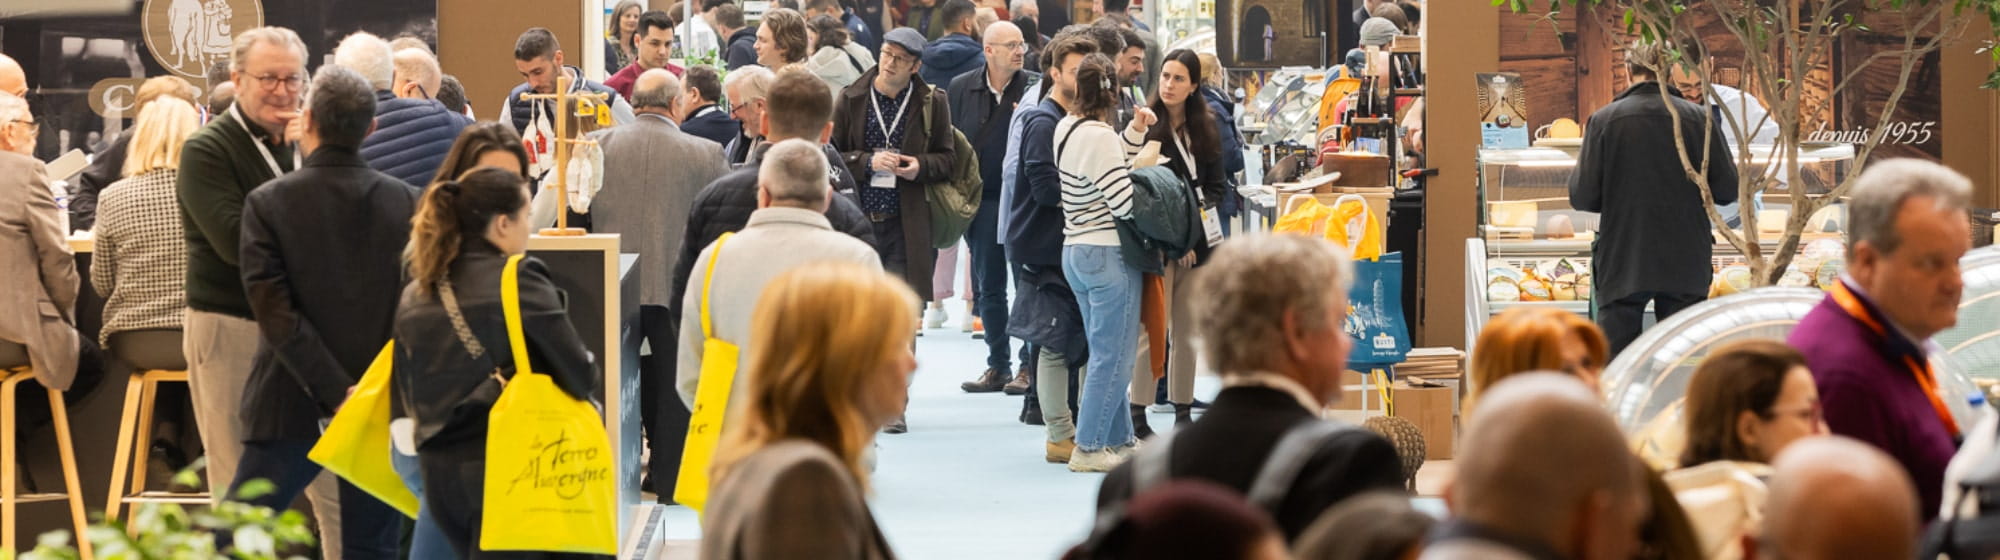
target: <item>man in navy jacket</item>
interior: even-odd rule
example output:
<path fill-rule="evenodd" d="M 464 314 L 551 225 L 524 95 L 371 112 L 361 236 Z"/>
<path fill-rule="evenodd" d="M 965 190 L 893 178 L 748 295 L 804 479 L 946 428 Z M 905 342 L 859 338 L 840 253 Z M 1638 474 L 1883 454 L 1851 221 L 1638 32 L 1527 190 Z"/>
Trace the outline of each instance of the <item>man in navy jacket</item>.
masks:
<path fill-rule="evenodd" d="M 950 84 L 956 77 L 977 70 L 987 62 L 980 41 L 973 37 L 976 8 L 969 0 L 945 0 L 939 8 L 946 31 L 945 35 L 934 40 L 924 48 L 923 61 L 919 74 L 926 83 L 941 85 Z"/>
<path fill-rule="evenodd" d="M 1020 30 L 1011 22 L 995 22 L 984 31 L 985 67 L 957 76 L 947 88 L 954 126 L 964 134 L 978 154 L 981 178 L 985 186 L 982 202 L 965 236 L 971 259 L 976 311 L 990 333 L 985 337 L 989 350 L 986 370 L 976 379 L 961 385 L 966 392 L 991 392 L 1009 388 L 1010 393 L 1026 392 L 1027 379 L 1013 379 L 1008 324 L 1006 259 L 999 236 L 998 219 L 1005 154 L 1012 113 L 1030 85 L 1039 80 L 1039 75 L 1023 70 L 1026 47 Z"/>
<path fill-rule="evenodd" d="M 376 86 L 376 128 L 360 146 L 360 154 L 373 168 L 417 187 L 430 184 L 461 130 L 471 123 L 470 119 L 447 109 L 430 97 L 440 90 L 443 75 L 435 58 L 426 51 L 411 48 L 390 55 L 388 42 L 363 32 L 344 39 L 336 55 L 336 64 L 355 70 Z"/>

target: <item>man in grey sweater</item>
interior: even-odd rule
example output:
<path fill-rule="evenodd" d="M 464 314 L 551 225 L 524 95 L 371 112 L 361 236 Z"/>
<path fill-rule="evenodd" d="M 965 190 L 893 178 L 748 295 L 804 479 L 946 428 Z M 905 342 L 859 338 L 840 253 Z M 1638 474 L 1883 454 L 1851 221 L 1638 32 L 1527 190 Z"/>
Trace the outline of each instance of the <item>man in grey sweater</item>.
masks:
<path fill-rule="evenodd" d="M 798 138 L 778 142 L 765 152 L 758 171 L 758 206 L 744 229 L 710 244 L 696 259 L 681 307 L 682 319 L 676 389 L 692 411 L 704 360 L 704 339 L 711 336 L 737 346 L 743 358 L 750 356 L 751 319 L 765 286 L 776 277 L 800 265 L 827 260 L 848 261 L 879 269 L 880 259 L 870 245 L 850 235 L 834 230 L 824 213 L 834 195 L 826 180 L 829 165 L 820 146 Z"/>

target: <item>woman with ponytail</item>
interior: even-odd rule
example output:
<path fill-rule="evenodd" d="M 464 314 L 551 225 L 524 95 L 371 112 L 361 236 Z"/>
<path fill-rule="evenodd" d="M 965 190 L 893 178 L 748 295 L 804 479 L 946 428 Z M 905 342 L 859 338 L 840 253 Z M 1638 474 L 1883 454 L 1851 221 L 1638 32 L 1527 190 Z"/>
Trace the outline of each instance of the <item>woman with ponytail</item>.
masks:
<path fill-rule="evenodd" d="M 502 274 L 510 257 L 525 253 L 530 230 L 527 214 L 529 195 L 524 178 L 513 168 L 477 167 L 453 180 L 434 184 L 424 195 L 412 223 L 411 240 L 404 254 L 410 280 L 403 293 L 394 328 L 396 351 L 395 385 L 403 408 L 409 415 L 425 488 L 424 506 L 444 536 L 464 559 L 497 557 L 477 550 L 484 483 L 487 415 L 502 389 L 495 375 L 527 370 L 547 374 L 571 397 L 588 400 L 595 394 L 599 372 L 566 314 L 566 297 L 555 285 L 542 261 L 526 256 L 517 269 L 522 329 L 532 365 L 513 363 L 503 313 Z M 506 558 L 555 558 L 564 556 L 509 552 Z"/>

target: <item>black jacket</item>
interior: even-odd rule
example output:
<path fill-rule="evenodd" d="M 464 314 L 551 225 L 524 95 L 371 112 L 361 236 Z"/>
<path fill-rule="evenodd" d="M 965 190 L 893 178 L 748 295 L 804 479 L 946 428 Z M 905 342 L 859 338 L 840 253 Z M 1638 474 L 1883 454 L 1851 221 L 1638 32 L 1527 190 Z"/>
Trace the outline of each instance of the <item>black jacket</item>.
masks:
<path fill-rule="evenodd" d="M 1000 99 L 996 101 L 988 84 L 988 69 L 983 67 L 959 76 L 947 86 L 948 102 L 952 110 L 953 126 L 966 136 L 968 141 L 978 153 L 980 174 L 984 185 L 982 204 L 998 204 L 1001 199 L 1003 167 L 1009 129 L 1016 104 L 1021 101 L 1026 90 L 1041 79 L 1038 74 L 1022 70 L 1015 71 Z"/>
<path fill-rule="evenodd" d="M 517 370 L 504 320 L 501 293 L 501 273 L 508 257 L 482 238 L 468 240 L 450 267 L 449 278 L 466 325 L 484 352 L 475 358 L 457 335 L 440 297 L 420 295 L 414 285 L 401 290 L 401 304 L 394 317 L 396 392 L 402 406 L 417 421 L 416 438 L 420 448 L 484 440 L 488 413 L 502 390 L 492 375 L 496 370 L 512 375 Z M 562 390 L 577 399 L 594 399 L 599 385 L 598 369 L 567 315 L 566 295 L 554 284 L 543 262 L 528 256 L 518 266 L 521 318 L 532 371 L 551 376 Z"/>
<path fill-rule="evenodd" d="M 681 248 L 674 270 L 672 294 L 684 294 L 694 265 L 701 252 L 723 234 L 742 230 L 757 207 L 757 175 L 762 157 L 771 144 L 763 144 L 753 151 L 745 165 L 714 181 L 698 193 L 691 207 Z M 833 228 L 874 246 L 873 225 L 851 197 L 855 196 L 855 183 L 840 165 L 839 154 L 825 147 L 829 163 L 830 180 L 835 192 L 826 214 Z M 678 326 L 680 298 L 676 297 L 669 304 L 671 320 Z"/>
<path fill-rule="evenodd" d="M 1199 194 L 1200 208 L 1207 211 L 1217 211 L 1220 203 L 1225 199 L 1231 190 L 1228 176 L 1224 169 L 1224 154 L 1198 153 L 1192 145 L 1187 148 L 1197 160 L 1193 169 L 1197 173 L 1190 174 L 1188 163 L 1176 146 L 1178 139 L 1169 134 L 1166 142 L 1162 142 L 1162 156 L 1169 158 L 1165 166 L 1188 186 L 1192 194 Z M 1213 250 L 1206 242 L 1206 238 L 1201 227 L 1200 216 L 1196 213 L 1192 227 L 1197 236 L 1193 245 L 1193 250 L 1197 257 L 1197 266 L 1208 261 Z"/>
<path fill-rule="evenodd" d="M 1224 389 L 1214 400 L 1208 413 L 1177 432 L 1169 469 L 1170 478 L 1198 478 L 1247 493 L 1263 463 L 1284 433 L 1295 425 L 1320 420 L 1288 393 L 1269 388 L 1247 386 Z M 1370 490 L 1404 490 L 1399 457 L 1389 441 L 1367 430 L 1348 430 L 1328 440 L 1307 463 L 1277 511 L 1271 513 L 1290 543 L 1326 510 L 1344 499 Z M 1132 471 L 1129 463 L 1113 470 L 1103 481 L 1098 498 L 1099 509 L 1129 500 L 1132 493 Z"/>
<path fill-rule="evenodd" d="M 1009 263 L 1051 266 L 1060 270 L 1062 249 L 1065 238 L 1061 179 L 1055 163 L 1054 131 L 1064 114 L 1064 108 L 1049 96 L 1028 111 L 1020 125 L 1016 183 L 1011 192 L 1011 199 L 1004 202 L 1010 210 L 1004 245 Z"/>
<path fill-rule="evenodd" d="M 1592 115 L 1569 187 L 1569 203 L 1577 210 L 1601 213 L 1599 232 L 1592 249 L 1598 301 L 1612 301 L 1641 291 L 1696 295 L 1705 294 L 1712 279 L 1713 230 L 1696 184 L 1686 177 L 1673 136 L 1673 114 L 1661 100 L 1659 82 L 1645 82 L 1633 86 Z M 1720 127 L 1710 137 L 1708 152 L 1714 159 L 1706 174 L 1717 205 L 1736 202 L 1738 174 Z M 1703 107 L 1675 96 L 1670 98 L 1677 112 L 1690 160 L 1698 170 L 1703 163 L 1702 140 L 1710 113 Z"/>
<path fill-rule="evenodd" d="M 389 338 L 399 292 L 404 282 L 400 255 L 408 239 L 419 190 L 373 169 L 354 149 L 323 146 L 306 158 L 300 169 L 262 185 L 248 195 L 242 215 L 241 276 L 261 335 L 244 395 L 242 414 L 247 441 L 317 438 L 319 419 L 330 417 Z"/>
<path fill-rule="evenodd" d="M 757 26 L 747 26 L 732 32 L 724 49 L 724 59 L 728 70 L 734 70 L 744 66 L 757 64 L 757 56 L 754 45 L 756 38 Z"/>
<path fill-rule="evenodd" d="M 693 116 L 680 123 L 682 131 L 709 140 L 726 147 L 740 134 L 741 126 L 730 114 L 713 103 L 690 112 Z"/>
<path fill-rule="evenodd" d="M 133 134 L 133 129 L 127 129 L 111 141 L 106 148 L 95 155 L 91 162 L 78 176 L 76 190 L 69 203 L 72 231 L 90 230 L 94 225 L 97 202 L 103 190 L 123 177 L 123 168 Z"/>
<path fill-rule="evenodd" d="M 919 170 L 915 180 L 896 179 L 907 266 L 903 277 L 917 294 L 930 294 L 937 251 L 932 247 L 929 207 L 925 185 L 949 180 L 955 161 L 955 147 L 949 103 L 943 90 L 931 87 L 920 77 L 912 77 L 910 87 L 916 88 L 912 94 L 930 92 L 921 98 L 909 103 L 900 122 L 907 126 L 899 152 L 919 159 Z M 831 144 L 841 155 L 847 169 L 859 182 L 870 176 L 870 162 L 875 150 L 868 148 L 865 140 L 875 81 L 880 69 L 879 65 L 864 74 L 836 97 Z M 933 110 L 937 104 L 926 128 L 924 112 Z"/>

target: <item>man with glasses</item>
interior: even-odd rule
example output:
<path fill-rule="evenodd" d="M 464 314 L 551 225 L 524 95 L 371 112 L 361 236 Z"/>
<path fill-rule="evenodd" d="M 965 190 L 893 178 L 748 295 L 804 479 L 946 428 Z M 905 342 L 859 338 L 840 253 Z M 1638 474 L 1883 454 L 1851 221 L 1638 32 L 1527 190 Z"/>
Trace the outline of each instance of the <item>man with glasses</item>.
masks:
<path fill-rule="evenodd" d="M 760 66 L 740 68 L 731 72 L 723 84 L 729 104 L 729 116 L 740 125 L 738 134 L 725 144 L 725 157 L 731 166 L 741 165 L 747 161 L 755 146 L 763 142 L 762 128 L 768 106 L 766 99 L 774 77 L 770 69 Z"/>
<path fill-rule="evenodd" d="M 605 80 L 604 84 L 629 99 L 632 95 L 633 86 L 639 75 L 647 70 L 664 68 L 678 78 L 684 75 L 685 70 L 681 66 L 673 64 L 669 60 L 675 41 L 675 33 L 670 15 L 664 11 L 655 10 L 641 13 L 638 32 L 632 36 L 633 46 L 636 56 L 633 62 Z"/>
<path fill-rule="evenodd" d="M 876 66 L 837 96 L 832 143 L 859 184 L 861 204 L 873 226 L 874 237 L 886 271 L 902 276 L 918 294 L 933 294 L 933 270 L 937 254 L 932 244 L 926 185 L 949 180 L 956 156 L 947 96 L 917 76 L 927 41 L 915 29 L 901 28 L 888 32 Z M 901 418 L 888 428 L 889 434 L 906 432 L 906 424 Z"/>
<path fill-rule="evenodd" d="M 241 218 L 247 195 L 257 186 L 295 170 L 302 157 L 293 146 L 304 132 L 300 116 L 305 95 L 307 49 L 295 31 L 278 27 L 262 27 L 238 34 L 231 50 L 230 73 L 237 102 L 197 131 L 184 146 L 176 185 L 188 244 L 188 257 L 183 347 L 197 423 L 205 451 L 210 485 L 221 487 L 235 480 L 248 430 L 240 414 L 260 335 L 239 270 Z M 319 521 L 325 558 L 340 558 L 342 544 L 335 477 L 323 474 L 305 490 Z M 216 493 L 217 502 L 228 496 Z"/>
<path fill-rule="evenodd" d="M 367 32 L 357 32 L 342 40 L 335 52 L 335 65 L 354 71 L 368 80 L 375 89 L 376 126 L 359 148 L 360 154 L 371 167 L 411 185 L 422 186 L 430 184 L 461 130 L 472 123 L 469 118 L 452 112 L 430 98 L 430 92 L 437 92 L 443 75 L 436 62 L 427 51 L 412 48 L 393 53 L 388 42 Z"/>
<path fill-rule="evenodd" d="M 1026 392 L 1027 376 L 1015 377 L 1011 361 L 1011 340 L 1008 336 L 1007 263 L 999 235 L 998 216 L 1002 198 L 1003 162 L 1015 109 L 1027 91 L 1041 76 L 1023 69 L 1027 49 L 1022 32 L 1014 23 L 1001 21 L 991 24 L 984 31 L 984 67 L 956 77 L 947 88 L 954 126 L 964 134 L 978 153 L 981 178 L 985 185 L 979 210 L 965 236 L 971 262 L 975 309 L 986 330 L 985 341 L 989 348 L 986 368 L 977 378 L 960 386 L 967 392 L 996 392 L 1008 387 L 1012 395 Z"/>
<path fill-rule="evenodd" d="M 739 134 L 741 124 L 725 109 L 717 105 L 724 91 L 722 80 L 716 69 L 710 66 L 696 66 L 687 70 L 685 89 L 678 98 L 678 118 L 682 131 L 714 142 L 721 146 L 728 146 Z"/>

